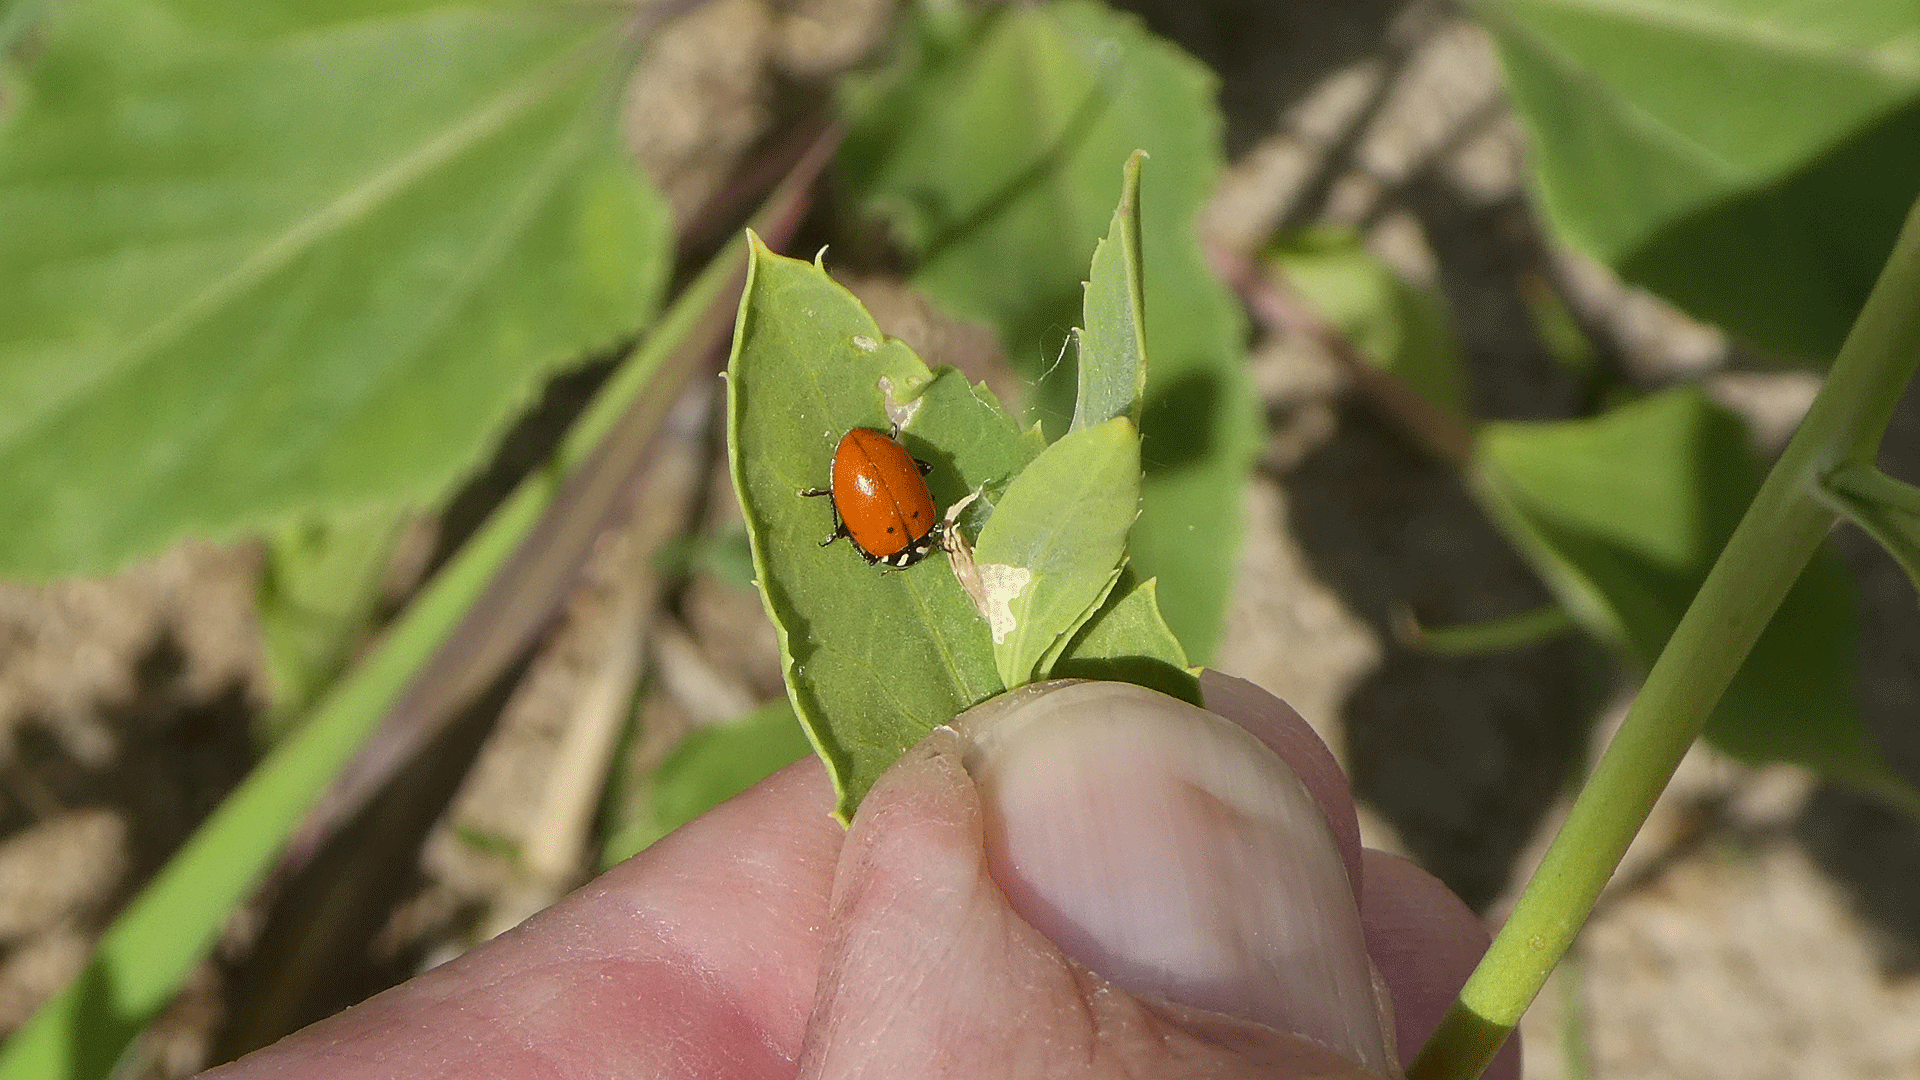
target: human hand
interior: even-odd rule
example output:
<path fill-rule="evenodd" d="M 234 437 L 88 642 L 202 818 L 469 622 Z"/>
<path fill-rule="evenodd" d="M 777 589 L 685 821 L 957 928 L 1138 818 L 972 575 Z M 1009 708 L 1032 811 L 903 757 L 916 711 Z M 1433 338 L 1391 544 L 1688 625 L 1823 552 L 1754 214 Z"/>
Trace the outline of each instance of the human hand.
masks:
<path fill-rule="evenodd" d="M 1238 725 L 1180 706 L 1139 708 L 1135 689 L 1085 683 L 935 731 L 880 779 L 846 833 L 826 816 L 834 798 L 817 760 L 797 763 L 650 848 L 521 926 L 451 962 L 212 1074 L 220 1080 L 296 1077 L 920 1077 L 1362 1077 L 1395 1075 L 1392 1027 L 1377 999 L 1390 990 L 1404 1056 L 1423 1041 L 1487 943 L 1477 919 L 1442 885 L 1404 860 L 1360 849 L 1350 794 L 1329 753 L 1293 710 L 1250 684 L 1209 672 L 1201 683 L 1210 708 Z M 1517 1077 L 1517 1055 L 1510 1046 L 1488 1076 Z"/>

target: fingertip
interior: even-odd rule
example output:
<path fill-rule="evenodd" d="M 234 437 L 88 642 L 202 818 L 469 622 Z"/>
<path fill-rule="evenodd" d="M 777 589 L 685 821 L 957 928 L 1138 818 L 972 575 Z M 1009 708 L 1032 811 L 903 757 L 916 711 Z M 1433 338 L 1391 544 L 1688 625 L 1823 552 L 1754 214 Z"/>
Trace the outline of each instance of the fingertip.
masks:
<path fill-rule="evenodd" d="M 1081 814 L 1056 803 L 1036 815 L 1006 805 L 1003 769 L 988 767 L 998 780 L 976 773 L 977 731 L 938 729 L 884 773 L 860 805 L 844 844 L 833 890 L 827 948 L 799 1072 L 802 1077 L 920 1075 L 935 1060 L 945 1075 L 1159 1075 L 1380 1077 L 1388 1057 L 1369 987 L 1363 1011 L 1373 1038 L 1372 1053 L 1354 1053 L 1311 1021 L 1302 1032 L 1282 1017 L 1249 1020 L 1245 1011 L 1180 1005 L 1159 979 L 1114 978 L 1111 951 L 1084 957 L 1060 941 L 1084 936 L 1035 895 L 1007 854 L 1008 811 L 1037 829 L 1075 831 L 1079 841 L 1057 850 L 1062 862 L 1085 861 L 1110 838 L 1131 852 L 1127 820 Z M 1062 800 L 1104 775 L 1115 789 L 1152 802 L 1130 770 L 1087 765 L 1072 738 L 1040 748 L 1023 738 L 1023 745 L 984 751 L 990 756 L 1050 754 Z M 1364 944 L 1346 875 L 1310 796 L 1296 785 L 1300 821 L 1318 831 L 1321 872 L 1288 875 L 1328 879 L 1328 904 L 1346 907 L 1353 958 L 1365 983 Z M 1113 889 L 1159 891 L 1180 871 L 1162 859 L 1113 880 Z M 1284 970 L 1313 983 L 1320 940 L 1342 935 L 1317 932 L 1304 951 L 1285 950 Z M 1234 939 L 1233 955 L 1262 951 L 1279 919 L 1262 914 L 1258 936 Z M 1217 722 L 1225 738 L 1280 770 L 1282 765 L 1233 724 Z M 1243 885 L 1240 875 L 1226 874 L 1216 885 Z"/>
<path fill-rule="evenodd" d="M 1337 760 L 1320 735 L 1291 705 L 1252 682 L 1205 668 L 1199 677 L 1206 709 L 1229 719 L 1252 733 L 1284 760 L 1320 805 L 1357 893 L 1361 867 L 1361 837 L 1350 786 Z"/>
<path fill-rule="evenodd" d="M 1307 1037 L 1371 1067 L 1388 1059 L 1355 905 L 1354 879 L 1316 797 L 1264 740 L 1230 719 L 1153 691 L 1124 683 L 1068 682 L 1035 686 L 1004 706 L 984 706 L 955 721 L 967 743 L 963 764 L 980 792 L 989 866 L 1016 910 L 1065 952 L 1130 992 L 1242 1018 Z"/>
<path fill-rule="evenodd" d="M 937 729 L 895 762 L 864 797 L 849 827 L 833 884 L 831 907 L 835 922 L 885 914 L 898 904 L 902 888 L 926 888 L 930 896 L 914 899 L 911 906 L 922 912 L 926 901 L 967 885 L 985 873 L 979 869 L 979 800 L 961 765 L 957 741 L 951 730 Z"/>

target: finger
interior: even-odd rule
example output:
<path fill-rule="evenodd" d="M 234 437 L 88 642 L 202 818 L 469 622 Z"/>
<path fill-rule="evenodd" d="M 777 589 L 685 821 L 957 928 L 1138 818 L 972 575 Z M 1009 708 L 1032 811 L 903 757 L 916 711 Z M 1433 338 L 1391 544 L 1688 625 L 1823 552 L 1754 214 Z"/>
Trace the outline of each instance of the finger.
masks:
<path fill-rule="evenodd" d="M 1363 1075 L 1389 1067 L 1357 913 L 1336 844 L 1312 798 L 1273 753 L 1232 723 L 1139 688 L 1080 683 L 1038 714 L 1030 692 L 1009 696 L 1015 718 L 937 732 L 896 765 L 868 795 L 850 833 L 835 884 L 833 931 L 802 1072 L 807 1077 L 924 1075 L 932 1061 L 953 1075 L 1142 1076 L 1221 1075 Z M 1140 710 L 1135 694 L 1161 703 Z"/>
<path fill-rule="evenodd" d="M 1388 985 L 1392 997 L 1400 1060 L 1407 1063 L 1425 1042 L 1488 946 L 1485 925 L 1444 884 L 1409 861 L 1374 850 L 1361 851 L 1351 791 L 1334 757 L 1314 731 L 1292 707 L 1250 682 L 1206 669 L 1200 679 L 1208 708 L 1243 725 L 1288 762 L 1325 810 L 1357 887 L 1369 954 Z M 1518 1076 L 1520 1056 L 1518 1038 L 1510 1040 L 1485 1075 L 1496 1080 Z"/>
<path fill-rule="evenodd" d="M 818 760 L 809 757 L 690 824 L 514 930 L 437 969 L 211 1074 L 221 1080 L 309 1077 L 602 1077 L 614 1075 L 740 1077 L 790 1074 L 799 1051 L 817 979 L 830 882 L 844 833 L 828 816 L 834 797 Z"/>
<path fill-rule="evenodd" d="M 1488 946 L 1490 938 L 1479 918 L 1444 884 L 1405 858 L 1369 849 L 1363 855 L 1362 917 L 1369 952 L 1389 987 L 1394 1004 L 1400 1060 L 1410 1062 L 1435 1028 Z M 1489 1080 L 1515 1080 L 1519 1075 L 1520 1055 L 1518 1038 L 1511 1038 L 1484 1075 Z"/>
<path fill-rule="evenodd" d="M 1331 751 L 1313 728 L 1291 705 L 1251 682 L 1205 668 L 1199 677 L 1206 709 L 1240 724 L 1278 754 L 1306 787 L 1325 814 L 1353 883 L 1360 882 L 1361 850 L 1360 831 L 1348 781 Z"/>

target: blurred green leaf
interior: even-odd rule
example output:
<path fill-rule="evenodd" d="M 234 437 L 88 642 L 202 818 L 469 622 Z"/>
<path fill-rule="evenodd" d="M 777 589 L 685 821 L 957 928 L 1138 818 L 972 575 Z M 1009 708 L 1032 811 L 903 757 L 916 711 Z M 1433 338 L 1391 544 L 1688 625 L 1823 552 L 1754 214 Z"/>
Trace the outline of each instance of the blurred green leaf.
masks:
<path fill-rule="evenodd" d="M 497 831 L 483 829 L 468 825 L 453 825 L 452 835 L 461 843 L 475 852 L 511 862 L 516 861 L 521 857 L 521 844 L 517 838 Z"/>
<path fill-rule="evenodd" d="M 1124 415 L 1137 426 L 1149 367 L 1144 336 L 1139 191 L 1142 153 L 1136 152 L 1125 164 L 1122 195 L 1106 235 L 1094 249 L 1084 300 L 1083 322 L 1077 335 L 1078 383 L 1071 430 L 1082 430 Z"/>
<path fill-rule="evenodd" d="M 1555 423 L 1498 423 L 1485 426 L 1475 451 L 1476 491 L 1494 519 L 1526 555 L 1571 615 L 1590 632 L 1621 649 L 1643 671 L 1652 665 L 1751 499 L 1764 473 L 1741 422 L 1694 390 L 1678 388 L 1589 419 Z M 1788 594 L 1708 722 L 1705 735 L 1717 748 L 1745 761 L 1790 761 L 1835 779 L 1874 789 L 1894 781 L 1855 706 L 1852 672 L 1856 616 L 1851 584 L 1836 555 L 1823 548 Z"/>
<path fill-rule="evenodd" d="M 1138 508 L 1140 467 L 1138 436 L 1130 420 L 1120 416 L 1096 426 L 1069 433 L 1043 451 L 1015 478 L 982 530 L 973 556 L 985 574 L 990 566 L 1005 568 L 1017 576 L 998 578 L 1011 595 L 1003 599 L 1012 617 L 1012 628 L 993 650 L 1002 683 L 1010 689 L 1046 676 L 1043 661 L 1067 643 L 1073 633 L 1091 617 L 1118 577 L 1125 557 L 1127 536 Z"/>
<path fill-rule="evenodd" d="M 1239 305 L 1208 269 L 1197 236 L 1198 213 L 1211 194 L 1223 160 L 1214 78 L 1204 66 L 1144 30 L 1136 19 L 1091 3 L 1070 1 L 1040 6 L 1001 6 L 930 26 L 884 81 L 849 96 L 855 125 L 839 161 L 856 197 L 887 216 L 920 261 L 913 282 L 948 309 L 994 327 L 1014 364 L 1037 385 L 1031 410 L 1058 434 L 1072 416 L 1078 374 L 1072 357 L 1062 355 L 1062 334 L 1080 319 L 1088 258 L 1113 219 L 1113 175 L 1136 148 L 1152 154 L 1153 165 L 1140 199 L 1147 352 L 1152 358 L 1140 421 L 1146 477 L 1129 551 L 1137 571 L 1160 579 L 1162 611 L 1191 656 L 1204 662 L 1219 642 L 1241 530 L 1242 493 L 1260 438 Z"/>
<path fill-rule="evenodd" d="M 1822 488 L 1830 503 L 1850 520 L 1872 536 L 1905 570 L 1916 589 L 1920 591 L 1920 489 L 1887 476 L 1870 465 L 1855 465 L 1838 470 L 1825 478 Z"/>
<path fill-rule="evenodd" d="M 667 211 L 627 158 L 616 122 L 620 86 L 633 56 L 622 35 L 630 16 L 617 8 L 528 2 L 245 5 L 102 0 L 50 7 L 19 103 L 0 142 L 0 414 L 0 572 L 40 576 L 103 569 L 190 532 L 223 537 L 281 520 L 432 500 L 469 467 L 543 374 L 639 329 L 659 298 L 669 254 Z"/>
<path fill-rule="evenodd" d="M 1560 231 L 1578 247 L 1691 311 L 1762 347 L 1822 361 L 1836 350 L 1889 251 L 1920 178 L 1920 9 L 1908 0 L 1867 0 L 1839 5 L 1813 0 L 1656 0 L 1608 5 L 1562 0 L 1484 0 L 1474 6 L 1499 48 L 1509 96 L 1529 134 L 1539 195 Z"/>
<path fill-rule="evenodd" d="M 1129 570 L 1121 578 L 1100 608 L 1075 635 L 1049 673 L 1052 678 L 1075 678 L 1131 682 L 1204 707 L 1196 674 L 1189 668 L 1186 656 L 1158 610 L 1155 581 L 1136 582 Z"/>
<path fill-rule="evenodd" d="M 345 666 L 353 647 L 371 619 L 382 579 L 405 518 L 404 512 L 384 509 L 284 527 L 270 534 L 264 546 L 263 572 L 255 600 L 272 703 L 261 721 L 262 734 L 269 743 L 283 733 L 284 726 L 313 704 Z"/>
<path fill-rule="evenodd" d="M 688 535 L 672 538 L 661 545 L 653 560 L 654 569 L 665 577 L 683 580 L 702 573 L 731 588 L 745 590 L 753 588 L 752 557 L 745 526 L 737 522 L 729 522 L 712 534 Z"/>
<path fill-rule="evenodd" d="M 1003 689 L 986 626 L 939 553 L 900 573 L 869 566 L 847 543 L 820 546 L 833 527 L 825 500 L 801 498 L 798 492 L 827 483 L 832 454 L 845 431 L 858 426 L 885 431 L 900 417 L 900 437 L 913 454 L 934 466 L 928 480 L 938 504 L 946 507 L 972 490 L 1005 485 L 1039 449 L 982 387 L 971 387 L 955 372 L 931 373 L 904 343 L 886 338 L 863 307 L 818 266 L 772 254 L 754 239 L 749 282 L 742 300 L 728 376 L 730 460 L 766 609 L 776 628 L 795 708 L 835 781 L 841 815 L 848 818 L 874 779 L 928 730 Z"/>
<path fill-rule="evenodd" d="M 43 12 L 44 4 L 38 0 L 4 0 L 0 5 L 0 124 L 4 123 L 10 107 L 16 99 L 17 89 L 12 83 L 11 67 L 15 59 L 13 54 L 21 42 L 37 24 Z"/>
<path fill-rule="evenodd" d="M 603 848 L 601 865 L 604 869 L 634 855 L 710 809 L 747 790 L 777 770 L 805 756 L 812 748 L 788 701 L 775 700 L 733 720 L 696 730 L 681 740 L 652 776 L 647 811 L 609 838 Z"/>
<path fill-rule="evenodd" d="M 1289 283 L 1372 364 L 1394 375 L 1425 400 L 1458 421 L 1468 419 L 1464 359 L 1443 300 L 1434 293 L 1410 285 L 1365 248 L 1363 237 L 1353 229 L 1320 226 L 1277 239 L 1265 252 L 1266 259 L 1283 273 Z"/>
<path fill-rule="evenodd" d="M 1559 604 L 1549 604 L 1531 611 L 1476 623 L 1431 627 L 1419 624 L 1408 617 L 1408 634 L 1414 647 L 1435 655 L 1474 656 L 1528 647 L 1582 629 Z"/>
<path fill-rule="evenodd" d="M 1590 380 L 1600 373 L 1600 353 L 1552 283 L 1540 274 L 1526 273 L 1517 280 L 1518 294 L 1524 305 L 1535 333 L 1551 358 L 1569 373 Z"/>

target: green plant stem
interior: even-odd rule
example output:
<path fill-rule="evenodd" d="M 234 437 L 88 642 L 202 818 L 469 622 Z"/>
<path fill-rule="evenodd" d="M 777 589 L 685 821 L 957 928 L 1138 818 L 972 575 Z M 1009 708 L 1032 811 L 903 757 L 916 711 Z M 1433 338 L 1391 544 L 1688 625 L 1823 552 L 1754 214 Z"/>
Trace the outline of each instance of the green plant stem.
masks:
<path fill-rule="evenodd" d="M 1815 497 L 1820 478 L 1842 462 L 1872 459 L 1901 392 L 1920 363 L 1920 207 L 1918 202 L 1907 218 L 1894 251 L 1799 430 L 1766 480 L 1658 660 L 1511 915 L 1439 1026 L 1407 1071 L 1409 1080 L 1465 1080 L 1483 1072 L 1569 946 L 1662 790 L 1774 612 L 1833 524 L 1834 514 Z"/>
<path fill-rule="evenodd" d="M 1474 656 L 1526 647 L 1578 631 L 1580 625 L 1566 609 L 1557 604 L 1550 604 L 1528 612 L 1472 624 L 1431 627 L 1420 624 L 1408 615 L 1405 628 L 1411 644 L 1422 651 L 1437 655 L 1454 656 Z"/>
<path fill-rule="evenodd" d="M 1882 473 L 1871 461 L 1847 461 L 1826 474 L 1822 492 L 1826 504 L 1864 530 L 1901 564 L 1916 590 L 1920 592 L 1920 488 Z M 1903 804 L 1920 820 L 1920 790 L 1902 785 L 1906 797 Z"/>
<path fill-rule="evenodd" d="M 1855 462 L 1843 465 L 1827 475 L 1827 482 L 1833 489 L 1913 515 L 1920 515 L 1920 488 L 1888 476 L 1869 464 Z"/>

